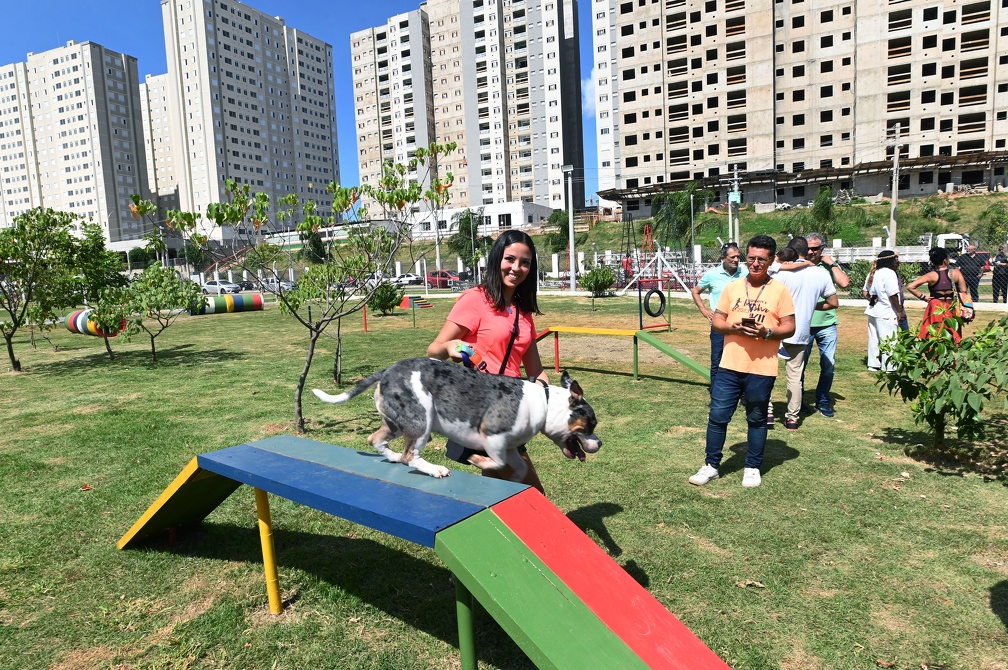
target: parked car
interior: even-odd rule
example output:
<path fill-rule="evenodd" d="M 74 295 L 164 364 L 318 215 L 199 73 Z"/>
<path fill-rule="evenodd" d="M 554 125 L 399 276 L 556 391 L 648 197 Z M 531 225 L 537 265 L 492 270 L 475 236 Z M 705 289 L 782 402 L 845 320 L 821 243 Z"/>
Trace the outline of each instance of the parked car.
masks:
<path fill-rule="evenodd" d="M 248 291 L 255 290 L 256 286 L 256 282 L 249 280 L 238 280 L 234 282 L 239 286 L 242 291 Z"/>
<path fill-rule="evenodd" d="M 271 292 L 284 291 L 289 291 L 293 289 L 293 284 L 287 280 L 278 280 L 272 277 L 268 277 L 263 280 L 263 284 L 266 290 Z"/>
<path fill-rule="evenodd" d="M 238 285 L 230 281 L 213 279 L 205 282 L 202 286 L 202 294 L 215 294 L 219 295 L 229 293 L 238 293 L 242 290 Z"/>
<path fill-rule="evenodd" d="M 428 272 L 427 281 L 431 288 L 449 288 L 454 286 L 459 280 L 459 276 L 456 272 L 448 270 L 435 270 Z"/>
<path fill-rule="evenodd" d="M 421 276 L 411 273 L 405 273 L 398 276 L 393 280 L 395 284 L 402 286 L 422 284 L 423 280 Z"/>

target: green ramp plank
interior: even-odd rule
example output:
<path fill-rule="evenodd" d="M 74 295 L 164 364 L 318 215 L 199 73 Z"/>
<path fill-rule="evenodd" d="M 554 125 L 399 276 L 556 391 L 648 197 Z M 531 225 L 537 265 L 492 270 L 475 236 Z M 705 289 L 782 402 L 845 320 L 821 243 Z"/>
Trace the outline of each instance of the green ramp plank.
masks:
<path fill-rule="evenodd" d="M 614 632 L 607 627 L 555 573 L 551 570 L 490 510 L 485 510 L 436 534 L 434 547 L 437 554 L 487 611 L 540 669 L 568 669 L 629 670 L 649 667 Z"/>
<path fill-rule="evenodd" d="M 248 443 L 250 447 L 341 470 L 350 473 L 412 488 L 429 493 L 483 507 L 489 507 L 526 489 L 526 485 L 481 476 L 466 472 L 455 471 L 447 478 L 440 479 L 419 473 L 411 467 L 386 461 L 382 456 L 372 450 L 362 451 L 290 435 L 280 435 Z"/>
<path fill-rule="evenodd" d="M 537 490 L 530 489 L 493 507 L 490 511 L 504 522 L 591 610 L 651 668 L 667 668 L 681 670 L 729 670 L 728 666 L 604 551 Z"/>
<path fill-rule="evenodd" d="M 197 524 L 203 520 L 240 486 L 240 482 L 221 476 L 198 467 L 198 458 L 193 458 L 182 471 L 129 530 L 117 543 L 117 548 L 121 549 L 134 544 L 141 540 L 174 527 Z"/>
<path fill-rule="evenodd" d="M 710 381 L 710 369 L 702 365 L 663 342 L 650 333 L 644 330 L 635 332 L 638 339 L 648 343 L 660 351 L 671 357 L 693 371 Z"/>

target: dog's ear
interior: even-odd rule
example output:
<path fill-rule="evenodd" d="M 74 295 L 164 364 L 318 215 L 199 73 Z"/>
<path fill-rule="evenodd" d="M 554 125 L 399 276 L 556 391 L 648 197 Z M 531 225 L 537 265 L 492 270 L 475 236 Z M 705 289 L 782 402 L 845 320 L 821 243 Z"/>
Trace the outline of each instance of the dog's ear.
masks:
<path fill-rule="evenodd" d="M 571 406 L 583 400 L 583 392 L 578 382 L 572 379 L 566 371 L 563 370 L 561 380 L 562 386 L 570 391 L 571 397 Z"/>

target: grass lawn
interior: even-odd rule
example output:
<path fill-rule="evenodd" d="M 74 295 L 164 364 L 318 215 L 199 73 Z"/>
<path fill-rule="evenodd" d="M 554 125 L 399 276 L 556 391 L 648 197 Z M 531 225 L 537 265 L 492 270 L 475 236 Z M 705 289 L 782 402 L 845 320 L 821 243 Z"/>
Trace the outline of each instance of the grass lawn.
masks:
<path fill-rule="evenodd" d="M 274 308 L 263 312 L 183 318 L 158 339 L 158 362 L 151 365 L 146 340 L 112 343 L 118 357 L 109 362 L 101 340 L 58 330 L 32 350 L 26 332 L 14 339 L 25 373 L 0 372 L 0 477 L 0 668 L 457 668 L 454 593 L 447 570 L 432 552 L 274 497 L 272 509 L 285 613 L 268 614 L 252 489 L 243 486 L 195 531 L 136 550 L 117 551 L 114 544 L 194 455 L 292 430 L 292 391 L 303 364 L 306 336 Z M 599 417 L 604 448 L 585 463 L 569 462 L 542 436 L 529 445 L 550 499 L 733 668 L 840 669 L 895 667 L 1008 670 L 1008 494 L 1004 482 L 909 458 L 904 451 L 929 440 L 900 401 L 878 391 L 865 367 L 866 329 L 862 309 L 841 309 L 842 326 L 835 387 L 837 417 L 808 416 L 795 434 L 777 426 L 768 441 L 762 488 L 741 488 L 746 424 L 738 413 L 731 426 L 722 479 L 700 489 L 685 481 L 702 464 L 708 393 L 702 379 L 642 343 L 640 381 L 633 381 L 631 340 L 596 336 L 561 335 L 561 362 L 583 386 Z M 370 320 L 367 334 L 358 315 L 344 322 L 344 375 L 348 384 L 403 357 L 421 356 L 444 320 L 451 301 L 435 298 L 434 308 L 417 310 L 417 329 L 408 312 Z M 361 449 L 378 423 L 369 397 L 340 406 L 322 405 L 309 394 L 304 401 L 309 438 Z M 547 297 L 537 324 L 636 328 L 635 298 L 583 299 Z M 686 300 L 672 301 L 673 332 L 658 336 L 702 363 L 708 361 L 707 325 Z M 486 614 L 477 618 L 477 647 L 481 668 L 529 668 L 533 666 Z M 323 337 L 307 386 L 331 389 L 335 340 Z M 440 437 L 424 452 L 430 461 L 446 464 Z M 776 415 L 784 416 L 783 379 L 775 390 Z M 540 346 L 546 365 L 554 363 L 551 341 Z M 818 356 L 808 368 L 814 386 Z"/>

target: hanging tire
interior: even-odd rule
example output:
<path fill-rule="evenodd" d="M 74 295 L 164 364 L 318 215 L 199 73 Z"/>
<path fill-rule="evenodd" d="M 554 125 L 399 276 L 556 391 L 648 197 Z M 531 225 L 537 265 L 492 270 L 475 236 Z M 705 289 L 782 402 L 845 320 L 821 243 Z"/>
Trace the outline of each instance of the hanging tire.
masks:
<path fill-rule="evenodd" d="M 644 310 L 650 317 L 659 317 L 664 313 L 666 306 L 666 299 L 664 293 L 658 289 L 652 289 L 647 292 L 644 298 L 643 304 Z M 652 309 L 651 300 L 653 296 L 658 296 L 659 302 L 658 309 L 656 310 Z"/>

